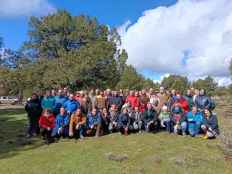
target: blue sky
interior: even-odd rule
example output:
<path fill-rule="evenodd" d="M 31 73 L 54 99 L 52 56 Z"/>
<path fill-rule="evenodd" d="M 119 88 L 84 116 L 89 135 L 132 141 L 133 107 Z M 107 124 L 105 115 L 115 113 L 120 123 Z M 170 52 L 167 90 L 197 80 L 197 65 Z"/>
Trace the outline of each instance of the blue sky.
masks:
<path fill-rule="evenodd" d="M 48 2 L 57 9 L 66 9 L 74 15 L 78 15 L 83 14 L 92 16 L 96 16 L 101 23 L 107 24 L 113 27 L 116 27 L 121 25 L 125 22 L 129 20 L 133 23 L 140 17 L 145 10 L 154 8 L 163 5 L 167 6 L 168 5 L 172 5 L 177 0 L 49 0 Z M 14 49 L 18 49 L 27 38 L 28 22 L 28 17 L 23 15 L 5 16 L 0 16 L 0 34 L 4 39 L 5 46 Z"/>
<path fill-rule="evenodd" d="M 232 83 L 229 70 L 229 63 L 231 59 L 232 51 L 232 26 L 231 22 L 232 10 L 232 1 L 226 0 L 215 1 L 213 0 L 2 0 L 0 6 L 0 34 L 3 38 L 5 43 L 5 47 L 18 50 L 27 39 L 28 24 L 29 16 L 42 16 L 60 9 L 64 9 L 68 11 L 73 15 L 78 15 L 82 14 L 96 17 L 100 23 L 119 28 L 122 36 L 122 47 L 126 49 L 129 55 L 128 64 L 132 65 L 141 73 L 147 77 L 156 80 L 160 80 L 162 76 L 170 74 L 177 74 L 186 76 L 193 80 L 211 75 L 222 85 Z M 130 25 L 125 29 L 125 27 L 129 20 Z"/>
<path fill-rule="evenodd" d="M 134 24 L 143 13 L 145 11 L 149 9 L 153 9 L 160 6 L 169 6 L 174 4 L 177 0 L 48 0 L 47 2 L 56 9 L 64 9 L 68 11 L 73 15 L 78 15 L 83 14 L 97 17 L 100 23 L 106 24 L 112 27 L 118 27 L 127 21 L 131 21 Z M 5 47 L 10 48 L 16 50 L 22 46 L 23 42 L 27 40 L 28 22 L 30 14 L 24 15 L 15 13 L 17 14 L 11 15 L 11 14 L 0 16 L 0 34 L 4 39 Z M 146 70 L 140 70 L 140 74 L 141 73 L 147 77 L 158 80 L 160 77 L 159 73 L 154 75 L 154 72 L 144 69 Z M 19 0 L 15 0 L 15 5 L 18 5 Z"/>

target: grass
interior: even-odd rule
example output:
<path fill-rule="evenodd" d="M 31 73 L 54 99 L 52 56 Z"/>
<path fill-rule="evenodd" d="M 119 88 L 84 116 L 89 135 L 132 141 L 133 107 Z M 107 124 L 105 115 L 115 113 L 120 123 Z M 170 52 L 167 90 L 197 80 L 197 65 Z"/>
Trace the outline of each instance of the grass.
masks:
<path fill-rule="evenodd" d="M 155 134 L 133 134 L 126 137 L 118 134 L 113 134 L 98 138 L 89 138 L 83 141 L 66 140 L 62 140 L 58 143 L 52 144 L 48 146 L 43 144 L 39 138 L 28 140 L 24 138 L 26 120 L 26 116 L 22 110 L 1 110 L 0 115 L 0 173 L 25 174 L 23 173 L 34 174 L 86 174 L 98 173 L 101 174 L 125 174 L 129 173 L 133 174 L 168 173 L 177 174 L 181 173 L 192 174 L 203 174 L 226 173 L 230 174 L 232 170 L 232 161 L 226 161 L 223 152 L 220 147 L 220 140 L 204 140 L 200 138 L 195 138 L 170 135 L 166 132 L 162 132 Z M 123 155 L 129 158 L 122 161 L 111 160 L 109 156 L 112 155 Z M 225 121 L 222 116 L 219 122 L 224 125 Z M 220 109 L 219 113 L 224 113 Z"/>

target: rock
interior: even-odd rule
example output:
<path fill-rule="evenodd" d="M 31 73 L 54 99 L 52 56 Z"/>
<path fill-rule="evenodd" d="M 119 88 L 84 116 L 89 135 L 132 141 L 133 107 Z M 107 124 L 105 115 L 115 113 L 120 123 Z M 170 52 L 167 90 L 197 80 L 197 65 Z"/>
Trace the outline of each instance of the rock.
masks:
<path fill-rule="evenodd" d="M 110 160 L 121 162 L 127 160 L 128 159 L 128 155 L 126 154 L 120 155 L 116 155 L 110 152 L 110 153 L 105 154 L 107 159 Z"/>

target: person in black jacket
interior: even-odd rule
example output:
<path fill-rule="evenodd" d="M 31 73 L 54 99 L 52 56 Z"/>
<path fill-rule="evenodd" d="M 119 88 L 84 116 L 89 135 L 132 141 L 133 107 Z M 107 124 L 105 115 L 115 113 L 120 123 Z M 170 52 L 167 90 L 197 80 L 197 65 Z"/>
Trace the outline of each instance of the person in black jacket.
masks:
<path fill-rule="evenodd" d="M 209 139 L 216 138 L 219 134 L 220 132 L 219 131 L 218 120 L 216 114 L 211 112 L 209 109 L 205 109 L 204 111 L 204 115 L 203 124 L 202 123 L 201 128 L 205 134 L 204 139 Z"/>
<path fill-rule="evenodd" d="M 36 136 L 39 132 L 39 117 L 41 116 L 42 110 L 41 103 L 37 94 L 33 93 L 32 96 L 27 102 L 25 106 L 25 109 L 27 113 L 29 122 L 29 126 L 27 132 L 27 137 Z"/>

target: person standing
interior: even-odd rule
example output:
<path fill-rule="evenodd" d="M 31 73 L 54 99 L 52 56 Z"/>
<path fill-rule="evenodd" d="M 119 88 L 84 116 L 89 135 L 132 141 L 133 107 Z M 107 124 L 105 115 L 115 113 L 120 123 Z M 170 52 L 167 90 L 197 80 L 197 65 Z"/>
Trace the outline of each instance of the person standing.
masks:
<path fill-rule="evenodd" d="M 31 97 L 32 98 L 28 100 L 25 106 L 25 109 L 27 113 L 29 124 L 29 126 L 27 132 L 27 137 L 30 138 L 32 136 L 36 136 L 36 134 L 39 134 L 39 124 L 38 126 L 39 117 L 41 116 L 42 110 L 41 103 L 39 99 L 37 94 L 35 93 L 33 93 Z"/>

